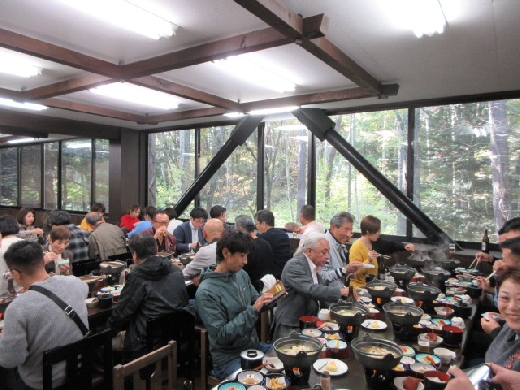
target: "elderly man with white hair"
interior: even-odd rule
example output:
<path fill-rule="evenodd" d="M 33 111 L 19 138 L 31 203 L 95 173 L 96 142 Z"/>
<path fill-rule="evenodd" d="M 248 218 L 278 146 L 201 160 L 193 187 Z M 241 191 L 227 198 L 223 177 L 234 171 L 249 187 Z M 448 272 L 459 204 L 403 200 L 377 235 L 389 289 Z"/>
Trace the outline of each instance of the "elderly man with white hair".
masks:
<path fill-rule="evenodd" d="M 350 292 L 348 287 L 327 286 L 320 284 L 320 271 L 329 258 L 330 244 L 325 234 L 317 233 L 310 233 L 303 244 L 302 251 L 298 250 L 294 257 L 287 262 L 283 270 L 281 279 L 288 292 L 287 296 L 278 302 L 278 307 L 275 313 L 273 340 L 286 336 L 299 327 L 299 317 L 307 315 L 316 316 L 320 308 L 320 301 L 336 301 Z"/>

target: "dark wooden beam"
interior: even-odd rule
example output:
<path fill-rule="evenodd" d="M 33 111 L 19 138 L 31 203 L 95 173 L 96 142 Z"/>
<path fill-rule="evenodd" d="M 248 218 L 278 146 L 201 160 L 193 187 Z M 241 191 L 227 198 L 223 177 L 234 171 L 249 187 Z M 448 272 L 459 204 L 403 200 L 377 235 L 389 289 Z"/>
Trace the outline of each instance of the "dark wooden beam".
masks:
<path fill-rule="evenodd" d="M 54 118 L 31 113 L 22 113 L 0 109 L 0 128 L 3 126 L 11 126 L 17 128 L 25 129 L 31 131 L 59 134 L 63 134 L 82 137 L 106 139 L 118 139 L 120 135 L 120 128 L 118 127 L 87 122 L 77 121 L 60 118 Z"/>
<path fill-rule="evenodd" d="M 22 98 L 22 92 L 20 91 L 15 91 L 3 88 L 0 88 L 0 97 L 8 99 L 19 100 L 23 99 Z"/>
<path fill-rule="evenodd" d="M 6 134 L 10 134 L 18 136 L 22 136 L 36 138 L 48 138 L 48 133 L 43 130 L 38 130 L 34 129 L 30 130 L 14 126 L 8 126 L 0 125 L 0 133 Z M 6 142 L 10 139 L 17 139 L 18 137 L 7 136 L 5 140 L 0 140 L 0 142 Z"/>
<path fill-rule="evenodd" d="M 146 76 L 144 77 L 136 78 L 131 80 L 131 83 L 159 91 L 164 92 L 185 98 L 202 103 L 211 105 L 217 107 L 224 108 L 236 111 L 240 108 L 240 104 L 230 100 L 185 86 L 153 76 Z"/>
<path fill-rule="evenodd" d="M 368 98 L 378 96 L 368 92 L 359 86 L 354 88 L 346 89 L 335 91 L 330 91 L 314 93 L 310 94 L 289 96 L 276 99 L 269 99 L 245 103 L 241 104 L 241 111 L 246 112 L 251 112 L 249 111 L 282 106 L 303 106 L 311 104 L 327 103 L 332 102 L 356 99 Z M 388 88 L 389 92 L 392 88 Z"/>
<path fill-rule="evenodd" d="M 311 17 L 307 17 L 303 19 L 303 36 L 308 39 L 313 39 L 325 36 L 327 34 L 329 26 L 329 18 L 323 14 L 319 14 Z"/>
<path fill-rule="evenodd" d="M 147 120 L 145 116 L 117 110 L 96 106 L 59 99 L 51 99 L 38 100 L 38 103 L 42 104 L 48 107 L 55 108 L 64 109 L 69 111 L 86 113 L 106 117 L 141 123 Z"/>
<path fill-rule="evenodd" d="M 375 78 L 348 56 L 344 53 L 327 39 L 323 37 L 311 40 L 305 38 L 302 40 L 301 47 L 318 58 L 341 74 L 349 79 L 359 86 L 365 89 L 370 93 L 375 94 L 381 94 L 381 84 Z"/>
<path fill-rule="evenodd" d="M 227 111 L 222 108 L 201 108 L 203 109 L 198 109 L 186 111 L 157 115 L 153 115 L 146 118 L 145 122 L 142 124 L 157 124 L 162 122 L 183 120 L 196 118 L 203 117 L 209 117 L 222 115 Z"/>
<path fill-rule="evenodd" d="M 289 38 L 294 39 L 301 39 L 303 32 L 303 18 L 297 14 L 293 12 L 283 4 L 275 0 L 233 0 L 238 4 L 267 24 Z"/>
<path fill-rule="evenodd" d="M 182 68 L 224 58 L 228 56 L 236 55 L 263 50 L 269 48 L 282 46 L 294 42 L 294 41 L 272 28 L 256 31 L 189 48 L 125 65 L 122 66 L 123 78 L 128 79 L 135 78 Z"/>
<path fill-rule="evenodd" d="M 80 91 L 84 91 L 98 86 L 110 83 L 113 79 L 97 74 L 89 74 L 89 75 L 67 80 L 36 88 L 23 92 L 23 97 L 30 100 L 33 99 L 44 99 Z"/>
<path fill-rule="evenodd" d="M 120 66 L 106 61 L 102 60 L 77 52 L 46 42 L 9 31 L 4 29 L 0 29 L 0 47 L 6 48 L 33 56 L 94 73 L 118 79 L 120 76 Z"/>

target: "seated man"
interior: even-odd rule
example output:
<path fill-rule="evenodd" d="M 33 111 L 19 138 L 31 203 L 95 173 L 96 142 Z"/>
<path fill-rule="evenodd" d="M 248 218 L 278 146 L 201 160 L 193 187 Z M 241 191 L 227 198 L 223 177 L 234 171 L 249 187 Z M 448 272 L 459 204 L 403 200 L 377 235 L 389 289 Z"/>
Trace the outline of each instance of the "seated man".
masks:
<path fill-rule="evenodd" d="M 291 258 L 290 241 L 289 237 L 285 231 L 274 227 L 275 222 L 274 215 L 270 210 L 260 210 L 255 215 L 255 224 L 258 231 L 259 232 L 258 237 L 263 239 L 270 244 L 273 252 L 273 269 L 269 271 L 276 279 L 280 279 L 282 271 L 286 263 Z"/>
<path fill-rule="evenodd" d="M 124 350 L 130 359 L 136 358 L 146 352 L 147 334 L 147 320 L 188 306 L 188 297 L 185 284 L 180 269 L 165 258 L 157 256 L 157 244 L 155 239 L 147 233 L 140 233 L 130 239 L 129 246 L 136 266 L 129 275 L 117 305 L 113 309 L 107 325 L 118 330 L 126 329 L 124 344 Z"/>
<path fill-rule="evenodd" d="M 165 211 L 161 210 L 157 210 L 154 214 L 152 218 L 152 228 L 143 231 L 154 237 L 157 243 L 158 251 L 163 252 L 176 252 L 176 240 L 174 236 L 167 231 L 167 229 L 169 222 L 169 218 Z"/>
<path fill-rule="evenodd" d="M 211 218 L 215 218 L 221 220 L 223 224 L 225 230 L 228 230 L 232 227 L 225 221 L 227 221 L 227 217 L 226 213 L 227 209 L 220 205 L 214 205 L 210 210 L 209 214 Z"/>
<path fill-rule="evenodd" d="M 101 217 L 101 221 L 105 222 L 104 218 L 105 208 L 104 204 L 102 203 L 94 203 L 91 207 L 91 208 L 90 212 L 94 212 L 98 213 Z M 80 226 L 80 228 L 90 233 L 94 229 L 88 223 L 85 216 L 82 220 Z"/>
<path fill-rule="evenodd" d="M 208 213 L 203 208 L 197 207 L 190 212 L 190 220 L 183 223 L 174 229 L 174 235 L 177 241 L 177 253 L 180 254 L 188 252 L 204 244 L 203 231 L 203 226 L 208 217 Z"/>
<path fill-rule="evenodd" d="M 194 284 L 199 286 L 199 277 L 203 268 L 216 264 L 216 249 L 217 243 L 225 232 L 223 224 L 221 220 L 214 218 L 212 218 L 205 224 L 203 234 L 206 241 L 210 243 L 210 244 L 201 248 L 196 254 L 191 262 L 186 265 L 182 272 L 186 280 L 193 280 Z"/>
<path fill-rule="evenodd" d="M 317 316 L 319 309 L 319 301 L 337 301 L 343 296 L 347 296 L 349 292 L 349 287 L 324 286 L 320 284 L 320 270 L 326 263 L 329 256 L 329 242 L 326 235 L 314 232 L 309 235 L 303 246 L 303 253 L 297 255 L 288 261 L 282 273 L 282 282 L 285 286 L 288 293 L 286 297 L 278 302 L 278 306 L 275 314 L 273 340 L 287 336 L 294 330 L 299 330 L 299 317 L 304 316 Z"/>
<path fill-rule="evenodd" d="M 354 273 L 363 268 L 363 264 L 357 263 L 348 264 L 348 259 L 349 255 L 346 245 L 353 234 L 353 226 L 354 218 L 349 212 L 339 212 L 331 218 L 329 230 L 325 235 L 329 243 L 329 257 L 325 264 L 321 269 L 320 274 L 321 283 L 327 286 L 334 286 L 338 288 L 344 287 L 342 276 L 343 273 L 349 274 Z"/>
<path fill-rule="evenodd" d="M 300 210 L 299 219 L 303 226 L 300 230 L 303 233 L 300 240 L 299 244 L 299 248 L 303 248 L 303 243 L 306 239 L 308 235 L 312 233 L 312 232 L 325 233 L 325 229 L 320 223 L 316 221 L 316 213 L 315 208 L 311 205 L 304 205 Z"/>
<path fill-rule="evenodd" d="M 55 276 L 50 278 L 44 268 L 43 253 L 41 246 L 34 242 L 21 241 L 12 244 L 5 253 L 4 257 L 13 278 L 17 283 L 29 290 L 19 295 L 8 307 L 5 313 L 4 329 L 0 342 L 0 366 L 7 368 L 17 367 L 17 374 L 12 388 L 18 390 L 32 388 L 40 390 L 43 386 L 43 352 L 51 349 L 78 341 L 82 338 L 83 334 L 78 325 L 52 300 L 38 291 L 32 290 L 30 286 L 40 286 L 52 292 L 75 310 L 84 325 L 88 327 L 87 309 L 85 303 L 88 293 L 88 285 L 75 277 Z M 65 366 L 56 366 L 53 371 L 53 382 L 57 385 L 63 384 L 65 377 Z"/>
<path fill-rule="evenodd" d="M 247 263 L 247 255 L 254 246 L 253 240 L 249 235 L 239 232 L 229 231 L 217 243 L 217 265 L 203 269 L 200 279 L 200 285 L 196 293 L 196 309 L 208 331 L 209 346 L 213 363 L 213 375 L 222 380 L 240 368 L 240 355 L 242 351 L 249 349 L 255 349 L 267 352 L 272 346 L 260 342 L 257 335 L 255 325 L 264 304 L 272 302 L 273 295 L 265 293 L 260 296 L 251 284 L 248 275 L 242 269 L 243 265 Z"/>
<path fill-rule="evenodd" d="M 93 230 L 90 236 L 89 249 L 89 258 L 91 259 L 108 260 L 109 256 L 118 255 L 127 253 L 126 243 L 126 239 L 124 234 L 118 226 L 103 222 L 102 218 L 98 213 L 92 212 L 86 215 L 87 223 L 91 226 Z"/>

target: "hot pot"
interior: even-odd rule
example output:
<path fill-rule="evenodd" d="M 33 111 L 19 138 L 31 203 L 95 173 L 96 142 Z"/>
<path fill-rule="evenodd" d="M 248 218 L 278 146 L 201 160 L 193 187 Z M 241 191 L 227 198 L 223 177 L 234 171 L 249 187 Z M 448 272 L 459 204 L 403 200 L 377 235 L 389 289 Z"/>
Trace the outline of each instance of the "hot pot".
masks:
<path fill-rule="evenodd" d="M 373 282 L 367 283 L 365 287 L 369 293 L 372 297 L 383 298 L 390 298 L 394 293 L 397 288 L 396 284 L 391 282 L 375 280 Z"/>
<path fill-rule="evenodd" d="M 410 304 L 394 303 L 388 303 L 383 306 L 383 310 L 385 311 L 386 315 L 390 320 L 393 324 L 402 325 L 414 325 L 420 322 L 421 316 L 425 313 L 422 309 L 416 306 Z"/>
<path fill-rule="evenodd" d="M 363 335 L 365 336 L 359 337 L 352 341 L 351 346 L 358 361 L 364 366 L 372 369 L 389 370 L 396 366 L 399 362 L 403 355 L 403 352 L 397 344 L 391 341 L 380 339 L 374 339 L 367 334 Z M 383 354 L 373 354 L 368 351 L 373 348 L 380 348 L 389 353 Z"/>

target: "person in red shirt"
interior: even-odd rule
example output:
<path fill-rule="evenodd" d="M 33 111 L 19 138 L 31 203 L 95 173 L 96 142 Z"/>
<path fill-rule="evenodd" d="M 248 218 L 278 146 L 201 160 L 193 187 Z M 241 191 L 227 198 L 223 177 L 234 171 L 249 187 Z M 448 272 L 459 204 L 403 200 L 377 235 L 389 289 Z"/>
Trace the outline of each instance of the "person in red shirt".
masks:
<path fill-rule="evenodd" d="M 140 213 L 140 206 L 137 204 L 132 204 L 129 210 L 129 213 L 124 215 L 121 217 L 120 226 L 121 229 L 126 229 L 126 232 L 132 231 L 139 221 L 140 221 L 138 217 Z"/>

